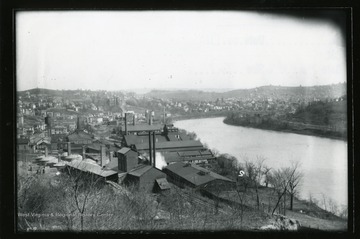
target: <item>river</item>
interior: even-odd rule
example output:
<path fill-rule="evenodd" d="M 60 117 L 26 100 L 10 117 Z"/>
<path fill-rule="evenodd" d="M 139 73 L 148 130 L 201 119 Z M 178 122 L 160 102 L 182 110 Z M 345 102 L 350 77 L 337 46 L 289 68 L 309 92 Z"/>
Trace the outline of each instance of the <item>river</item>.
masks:
<path fill-rule="evenodd" d="M 228 125 L 223 123 L 224 116 L 218 118 L 211 118 L 195 119 L 176 121 L 174 125 L 189 132 L 195 132 L 202 143 L 205 143 L 210 149 L 214 149 L 221 153 L 227 153 L 234 156 L 241 161 L 246 157 L 250 160 L 255 160 L 258 155 L 266 158 L 265 164 L 275 169 L 283 167 L 290 166 L 291 161 L 299 161 L 301 165 L 301 169 L 304 175 L 299 194 L 300 198 L 308 199 L 310 195 L 314 198 L 323 201 L 323 195 L 333 200 L 338 205 L 348 205 L 347 164 L 347 142 L 340 140 L 329 139 L 325 138 L 259 129 Z"/>

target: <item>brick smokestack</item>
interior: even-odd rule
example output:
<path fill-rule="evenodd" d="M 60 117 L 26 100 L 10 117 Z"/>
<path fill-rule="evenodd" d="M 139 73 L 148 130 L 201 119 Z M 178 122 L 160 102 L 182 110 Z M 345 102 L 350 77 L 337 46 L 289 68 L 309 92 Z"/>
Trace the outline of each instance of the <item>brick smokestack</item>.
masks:
<path fill-rule="evenodd" d="M 149 125 L 152 125 L 153 122 L 154 112 L 153 110 L 149 115 Z"/>
<path fill-rule="evenodd" d="M 153 132 L 153 167 L 156 167 L 156 143 L 155 132 Z"/>
<path fill-rule="evenodd" d="M 45 125 L 46 123 L 48 137 L 51 137 L 52 119 L 49 115 L 45 117 Z"/>
<path fill-rule="evenodd" d="M 147 123 L 149 123 L 149 115 L 148 110 L 145 110 L 145 118 Z"/>
<path fill-rule="evenodd" d="M 105 163 L 106 159 L 106 150 L 105 152 L 106 148 L 102 145 L 100 147 L 100 165 L 101 167 L 105 166 L 106 162 Z"/>
<path fill-rule="evenodd" d="M 136 117 L 134 113 L 133 115 L 133 124 L 135 127 L 136 123 Z"/>
<path fill-rule="evenodd" d="M 165 108 L 164 106 L 163 119 L 163 123 L 166 124 L 166 117 Z"/>
<path fill-rule="evenodd" d="M 81 128 L 80 118 L 78 115 L 77 120 L 77 130 L 80 130 Z"/>
<path fill-rule="evenodd" d="M 83 160 L 85 160 L 86 159 L 85 146 L 82 146 L 82 152 Z"/>
<path fill-rule="evenodd" d="M 67 142 L 67 145 L 68 155 L 72 154 L 71 153 L 71 142 Z"/>
<path fill-rule="evenodd" d="M 48 155 L 48 148 L 49 147 L 45 146 L 45 157 L 49 156 Z"/>
<path fill-rule="evenodd" d="M 113 159 L 113 152 L 111 150 L 109 153 L 109 161 L 111 162 Z"/>
<path fill-rule="evenodd" d="M 149 151 L 150 161 L 150 165 L 152 165 L 152 153 L 151 138 L 151 132 L 149 132 Z"/>
<path fill-rule="evenodd" d="M 125 135 L 129 134 L 128 133 L 127 126 L 127 113 L 125 113 L 125 123 L 124 121 L 125 125 Z"/>

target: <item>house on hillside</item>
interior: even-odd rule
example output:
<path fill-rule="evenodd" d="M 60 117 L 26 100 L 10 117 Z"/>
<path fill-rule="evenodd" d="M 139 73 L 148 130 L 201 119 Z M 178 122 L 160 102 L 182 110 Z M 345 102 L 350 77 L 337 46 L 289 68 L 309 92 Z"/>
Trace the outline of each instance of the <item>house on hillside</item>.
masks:
<path fill-rule="evenodd" d="M 30 145 L 29 144 L 29 139 L 27 138 L 21 138 L 17 139 L 17 150 L 20 151 L 26 151 L 31 149 Z"/>
<path fill-rule="evenodd" d="M 93 140 L 93 136 L 92 135 L 81 130 L 75 130 L 73 133 L 69 134 L 66 138 L 67 142 L 70 142 L 76 144 L 82 144 L 86 145 L 91 144 Z"/>

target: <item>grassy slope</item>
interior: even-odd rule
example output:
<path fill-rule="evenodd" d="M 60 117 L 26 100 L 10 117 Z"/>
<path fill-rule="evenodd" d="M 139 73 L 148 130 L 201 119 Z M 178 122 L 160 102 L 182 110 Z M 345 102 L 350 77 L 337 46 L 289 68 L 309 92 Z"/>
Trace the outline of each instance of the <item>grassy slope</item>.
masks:
<path fill-rule="evenodd" d="M 347 221 L 336 216 L 320 208 L 314 204 L 301 200 L 294 198 L 293 210 L 286 209 L 286 216 L 297 220 L 305 227 L 309 227 L 314 229 L 343 231 L 347 229 Z M 271 214 L 274 207 L 277 201 L 276 195 L 271 188 L 263 187 L 259 189 L 259 195 L 261 203 L 260 209 L 265 211 Z M 248 189 L 248 190 L 244 197 L 244 201 L 245 205 L 256 208 L 256 195 L 254 189 Z M 229 193 L 225 192 L 221 194 L 222 197 L 231 199 L 239 202 L 238 196 L 236 192 Z M 287 195 L 287 208 L 289 208 L 289 195 Z M 274 213 L 278 213 L 277 209 Z M 303 213 L 299 213 L 301 209 Z M 270 207 L 269 204 L 269 197 L 270 199 Z"/>

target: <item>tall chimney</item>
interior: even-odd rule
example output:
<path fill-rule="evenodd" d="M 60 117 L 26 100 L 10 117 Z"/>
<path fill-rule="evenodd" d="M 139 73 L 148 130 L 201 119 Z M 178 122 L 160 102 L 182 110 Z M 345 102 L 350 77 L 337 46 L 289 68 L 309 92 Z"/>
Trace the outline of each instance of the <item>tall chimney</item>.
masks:
<path fill-rule="evenodd" d="M 163 123 L 166 124 L 166 117 L 165 108 L 164 106 L 163 119 Z"/>
<path fill-rule="evenodd" d="M 45 146 L 45 157 L 49 156 L 48 155 L 48 148 L 49 147 Z"/>
<path fill-rule="evenodd" d="M 82 146 L 82 152 L 83 160 L 85 160 L 86 159 L 85 146 Z"/>
<path fill-rule="evenodd" d="M 127 113 L 125 113 L 125 135 L 129 134 L 128 133 L 127 126 Z"/>
<path fill-rule="evenodd" d="M 153 166 L 156 167 L 156 146 L 155 145 L 156 141 L 155 134 L 155 130 L 153 133 Z"/>
<path fill-rule="evenodd" d="M 152 149 L 151 146 L 152 148 L 151 143 L 151 132 L 149 132 L 149 149 L 150 161 L 150 165 L 152 165 Z"/>
<path fill-rule="evenodd" d="M 78 115 L 77 120 L 77 130 L 80 130 L 81 128 L 80 122 L 80 118 Z"/>
<path fill-rule="evenodd" d="M 149 125 L 152 125 L 153 118 L 152 114 L 149 114 Z"/>
<path fill-rule="evenodd" d="M 71 142 L 67 142 L 67 145 L 68 155 L 72 154 L 71 153 Z"/>
<path fill-rule="evenodd" d="M 111 150 L 109 153 L 109 161 L 111 162 L 113 159 L 113 152 Z"/>
<path fill-rule="evenodd" d="M 136 123 L 136 117 L 134 113 L 133 115 L 133 124 L 135 127 Z"/>
<path fill-rule="evenodd" d="M 104 161 L 106 161 L 105 154 L 106 154 L 105 147 L 102 145 L 100 145 L 100 165 L 101 167 L 105 166 L 106 162 Z"/>
<path fill-rule="evenodd" d="M 48 137 L 51 137 L 51 130 L 52 124 L 51 120 L 52 121 L 50 116 L 49 115 L 45 117 L 45 125 L 46 123 Z"/>
<path fill-rule="evenodd" d="M 147 124 L 149 121 L 148 114 L 149 116 L 148 111 L 148 110 L 145 110 L 145 117 Z"/>

